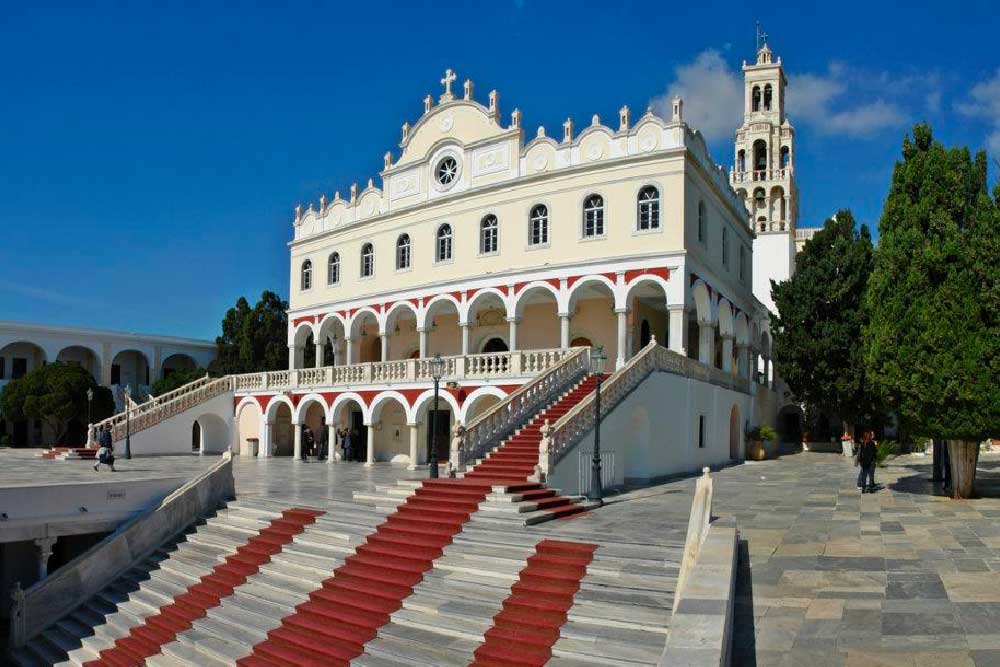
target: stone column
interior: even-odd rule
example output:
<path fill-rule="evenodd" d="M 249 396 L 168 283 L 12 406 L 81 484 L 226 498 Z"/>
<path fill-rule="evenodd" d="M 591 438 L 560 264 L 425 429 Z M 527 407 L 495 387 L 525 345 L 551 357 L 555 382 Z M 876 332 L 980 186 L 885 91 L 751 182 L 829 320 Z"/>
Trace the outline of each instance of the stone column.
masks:
<path fill-rule="evenodd" d="M 302 450 L 302 425 L 293 423 L 293 457 L 297 460 L 301 458 Z"/>
<path fill-rule="evenodd" d="M 462 339 L 462 354 L 467 355 L 471 352 L 469 351 L 470 341 L 470 329 L 468 323 L 460 323 Z"/>
<path fill-rule="evenodd" d="M 389 343 L 387 334 L 383 333 L 384 334 L 380 334 L 381 350 L 381 361 L 388 361 Z"/>
<path fill-rule="evenodd" d="M 290 345 L 288 348 L 289 354 L 288 369 L 293 371 L 296 367 L 296 349 L 294 345 Z"/>
<path fill-rule="evenodd" d="M 682 304 L 669 306 L 669 349 L 683 356 L 687 355 L 688 318 L 686 307 Z"/>
<path fill-rule="evenodd" d="M 52 536 L 48 537 L 38 538 L 34 540 L 34 545 L 38 553 L 38 581 L 44 580 L 48 574 L 48 561 L 52 554 L 53 548 L 57 538 Z"/>
<path fill-rule="evenodd" d="M 570 315 L 567 313 L 559 313 L 560 323 L 560 347 L 565 348 L 570 347 Z"/>
<path fill-rule="evenodd" d="M 272 447 L 271 439 L 273 436 L 274 424 L 269 422 L 264 422 L 261 427 L 260 437 L 257 455 L 258 458 L 269 458 Z"/>
<path fill-rule="evenodd" d="M 722 369 L 724 372 L 731 373 L 732 369 L 733 344 L 734 338 L 732 334 L 724 334 L 721 336 L 722 340 Z"/>
<path fill-rule="evenodd" d="M 332 464 L 335 460 L 335 452 L 337 451 L 336 428 L 335 424 L 332 423 L 327 425 L 328 432 L 327 437 L 328 446 L 327 457 L 327 462 Z"/>
<path fill-rule="evenodd" d="M 346 366 L 354 363 L 354 338 L 346 338 Z"/>
<path fill-rule="evenodd" d="M 616 310 L 617 318 L 617 348 L 616 369 L 623 367 L 626 361 L 625 352 L 627 337 L 627 310 Z"/>
<path fill-rule="evenodd" d="M 373 424 L 369 424 L 367 427 L 367 454 L 365 466 L 373 466 L 375 461 L 374 455 L 375 443 L 375 429 Z"/>
<path fill-rule="evenodd" d="M 315 364 L 316 368 L 322 368 L 324 365 L 324 345 L 321 343 L 317 343 L 315 347 L 316 351 L 315 358 L 317 359 Z"/>
<path fill-rule="evenodd" d="M 418 436 L 419 428 L 417 424 L 409 424 L 409 450 L 410 462 L 408 466 L 408 470 L 416 470 L 419 460 L 418 448 L 419 440 Z"/>
<path fill-rule="evenodd" d="M 763 362 L 763 380 L 762 384 L 769 387 L 771 386 L 770 379 L 770 360 L 768 357 L 764 357 Z"/>
<path fill-rule="evenodd" d="M 428 333 L 426 328 L 417 327 L 417 330 L 419 334 L 419 354 L 420 358 L 426 358 L 428 355 Z"/>
<path fill-rule="evenodd" d="M 517 344 L 517 329 L 518 319 L 515 317 L 508 317 L 507 320 L 509 324 L 509 350 L 512 352 L 518 349 Z"/>
<path fill-rule="evenodd" d="M 100 376 L 100 384 L 106 387 L 110 387 L 111 383 L 113 359 L 111 354 L 112 348 L 110 343 L 104 342 L 106 343 L 102 343 L 102 352 Z"/>
<path fill-rule="evenodd" d="M 699 362 L 710 366 L 714 366 L 715 332 L 715 326 L 711 323 L 699 322 Z"/>

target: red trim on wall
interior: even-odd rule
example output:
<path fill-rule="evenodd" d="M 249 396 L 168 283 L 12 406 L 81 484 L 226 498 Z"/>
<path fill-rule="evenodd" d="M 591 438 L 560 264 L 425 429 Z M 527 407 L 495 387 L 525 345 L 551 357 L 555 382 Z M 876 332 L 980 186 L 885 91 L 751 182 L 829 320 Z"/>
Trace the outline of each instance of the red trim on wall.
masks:
<path fill-rule="evenodd" d="M 649 269 L 641 269 L 626 271 L 625 274 L 625 280 L 626 284 L 630 282 L 637 277 L 645 275 L 651 275 L 660 277 L 666 280 L 669 280 L 669 270 L 665 268 L 651 268 Z"/>
<path fill-rule="evenodd" d="M 258 403 L 262 410 L 265 412 L 271 400 L 274 396 L 274 394 L 270 394 L 268 395 L 254 395 L 253 397 Z"/>

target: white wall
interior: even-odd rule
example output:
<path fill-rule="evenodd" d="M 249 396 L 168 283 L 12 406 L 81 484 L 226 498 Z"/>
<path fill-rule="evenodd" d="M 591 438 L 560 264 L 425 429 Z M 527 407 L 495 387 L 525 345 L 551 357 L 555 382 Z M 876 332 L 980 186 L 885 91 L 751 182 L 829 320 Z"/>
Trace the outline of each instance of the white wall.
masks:
<path fill-rule="evenodd" d="M 724 464 L 730 461 L 730 417 L 733 406 L 737 405 L 739 412 L 738 429 L 739 459 L 745 456 L 744 430 L 748 418 L 753 426 L 753 397 L 703 382 L 664 372 L 657 372 L 648 377 L 602 421 L 602 453 L 614 454 L 614 484 L 619 485 L 625 481 L 648 482 L 665 476 L 697 471 L 704 466 Z M 593 431 L 591 431 L 553 467 L 548 484 L 569 494 L 580 493 L 581 457 L 584 474 L 589 474 L 589 456 L 593 450 Z M 698 448 L 698 417 L 701 413 L 706 416 L 705 447 Z M 610 457 L 605 457 L 606 467 Z"/>
<path fill-rule="evenodd" d="M 772 312 L 778 312 L 771 297 L 770 280 L 780 282 L 789 279 L 794 270 L 794 262 L 795 248 L 794 240 L 791 232 L 782 232 L 778 233 L 759 233 L 753 244 L 753 295 Z"/>
<path fill-rule="evenodd" d="M 206 446 L 202 448 L 202 453 L 209 454 L 222 453 L 232 441 L 234 424 L 233 393 L 229 391 L 171 417 L 152 427 L 132 434 L 130 448 L 133 456 L 160 454 L 192 454 L 192 427 L 195 420 L 202 419 L 202 437 Z M 114 443 L 115 454 L 118 458 L 124 456 L 125 443 L 123 439 Z M 219 432 L 223 425 L 226 433 Z"/>

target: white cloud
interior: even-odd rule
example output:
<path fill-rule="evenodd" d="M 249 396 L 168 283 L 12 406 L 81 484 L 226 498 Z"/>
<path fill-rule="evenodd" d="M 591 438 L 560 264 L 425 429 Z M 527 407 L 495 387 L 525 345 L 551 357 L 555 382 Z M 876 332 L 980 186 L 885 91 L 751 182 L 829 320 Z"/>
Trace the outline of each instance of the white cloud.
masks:
<path fill-rule="evenodd" d="M 729 66 L 718 50 L 710 49 L 700 53 L 691 63 L 675 66 L 674 71 L 674 80 L 667 88 L 667 92 L 651 101 L 655 110 L 661 117 L 669 119 L 671 115 L 671 99 L 678 94 L 684 99 L 684 119 L 693 127 L 702 132 L 708 141 L 733 137 L 737 127 L 742 124 L 743 92 L 742 76 Z"/>
<path fill-rule="evenodd" d="M 958 111 L 968 117 L 985 119 L 992 129 L 987 138 L 987 146 L 992 153 L 1000 153 L 1000 68 L 998 68 L 991 78 L 978 83 L 972 88 L 966 101 L 961 102 L 956 105 Z"/>

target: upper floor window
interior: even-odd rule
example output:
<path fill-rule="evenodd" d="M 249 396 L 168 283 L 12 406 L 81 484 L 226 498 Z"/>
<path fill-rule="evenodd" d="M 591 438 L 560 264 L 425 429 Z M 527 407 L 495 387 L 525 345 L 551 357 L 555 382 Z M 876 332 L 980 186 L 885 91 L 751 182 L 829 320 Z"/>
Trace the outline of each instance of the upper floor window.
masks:
<path fill-rule="evenodd" d="M 340 280 L 340 260 L 339 253 L 335 252 L 330 254 L 328 261 L 328 284 L 333 285 L 338 284 Z"/>
<path fill-rule="evenodd" d="M 496 253 L 498 250 L 498 220 L 493 214 L 485 216 L 481 221 L 480 228 L 480 254 L 486 254 Z"/>
<path fill-rule="evenodd" d="M 361 270 L 360 274 L 362 278 L 374 276 L 374 249 L 372 243 L 366 243 L 362 246 L 361 255 Z"/>
<path fill-rule="evenodd" d="M 531 245 L 539 245 L 548 243 L 548 214 L 546 205 L 539 204 L 532 208 L 530 214 L 530 236 L 529 241 Z"/>
<path fill-rule="evenodd" d="M 641 189 L 638 198 L 638 228 L 640 231 L 658 229 L 660 225 L 660 203 L 658 189 L 652 186 L 647 186 Z"/>
<path fill-rule="evenodd" d="M 411 264 L 411 246 L 409 234 L 401 234 L 397 240 L 396 253 L 396 270 L 409 269 Z"/>
<path fill-rule="evenodd" d="M 729 262 L 729 255 L 728 232 L 727 228 L 723 227 L 722 232 L 722 262 L 723 266 L 728 266 Z"/>
<path fill-rule="evenodd" d="M 596 237 L 604 235 L 604 205 L 603 198 L 599 195 L 595 194 L 587 197 L 584 203 L 583 218 L 583 237 Z"/>
<path fill-rule="evenodd" d="M 761 103 L 761 91 L 759 86 L 754 86 L 752 90 L 752 111 L 756 112 L 760 111 Z"/>
<path fill-rule="evenodd" d="M 780 150 L 780 164 L 781 168 L 786 168 L 790 161 L 790 150 L 789 146 L 782 146 Z"/>
<path fill-rule="evenodd" d="M 764 86 L 763 103 L 763 107 L 765 111 L 770 111 L 772 104 L 772 88 L 771 84 L 767 84 Z"/>
<path fill-rule="evenodd" d="M 452 230 L 449 224 L 443 224 L 438 228 L 437 235 L 436 260 L 437 262 L 447 261 L 452 259 L 453 243 L 453 237 Z"/>
<path fill-rule="evenodd" d="M 707 233 L 707 221 L 706 208 L 703 201 L 699 201 L 698 208 L 697 232 L 698 236 L 698 241 L 702 243 L 706 243 Z"/>
<path fill-rule="evenodd" d="M 459 171 L 459 166 L 457 161 L 454 157 L 448 156 L 440 161 L 435 171 L 435 176 L 439 184 L 443 186 L 448 186 L 453 184 L 457 179 Z"/>
<path fill-rule="evenodd" d="M 312 264 L 311 260 L 305 260 L 301 266 L 301 290 L 309 290 L 312 286 Z"/>

